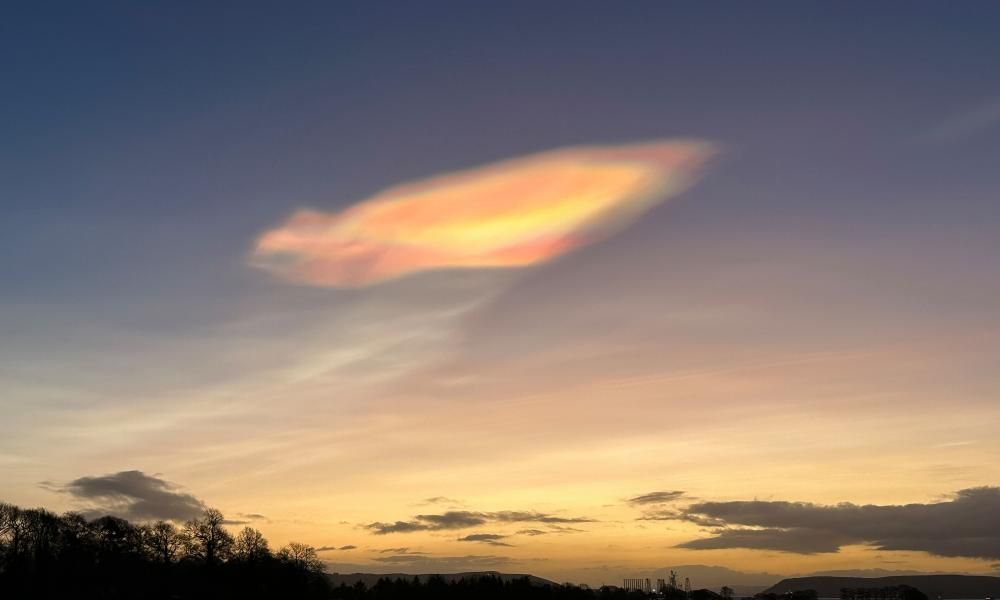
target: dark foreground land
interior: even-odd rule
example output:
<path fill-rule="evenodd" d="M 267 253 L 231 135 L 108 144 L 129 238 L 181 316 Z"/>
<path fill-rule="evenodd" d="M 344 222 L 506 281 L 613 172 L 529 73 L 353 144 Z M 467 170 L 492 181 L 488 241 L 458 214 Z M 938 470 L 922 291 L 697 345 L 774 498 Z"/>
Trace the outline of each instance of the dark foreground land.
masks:
<path fill-rule="evenodd" d="M 226 529 L 227 522 L 221 512 L 211 509 L 180 527 L 164 521 L 139 525 L 111 516 L 89 519 L 78 513 L 58 515 L 42 509 L 24 509 L 0 502 L 0 600 L 91 600 L 180 600 L 329 599 L 360 600 L 481 598 L 486 599 L 607 599 L 645 596 L 612 589 L 594 590 L 573 586 L 552 585 L 532 576 L 513 577 L 496 574 L 471 574 L 467 577 L 381 578 L 372 583 L 339 581 L 325 572 L 314 548 L 293 542 L 275 551 L 260 532 L 248 526 L 235 536 Z"/>
<path fill-rule="evenodd" d="M 904 586 L 918 589 L 932 599 L 975 599 L 1000 598 L 1000 577 L 944 574 L 936 575 L 913 575 L 880 577 L 872 578 L 821 576 L 787 578 L 766 590 L 763 594 L 785 595 L 796 590 L 812 589 L 822 598 L 837 598 L 842 596 L 842 590 L 892 588 Z"/>

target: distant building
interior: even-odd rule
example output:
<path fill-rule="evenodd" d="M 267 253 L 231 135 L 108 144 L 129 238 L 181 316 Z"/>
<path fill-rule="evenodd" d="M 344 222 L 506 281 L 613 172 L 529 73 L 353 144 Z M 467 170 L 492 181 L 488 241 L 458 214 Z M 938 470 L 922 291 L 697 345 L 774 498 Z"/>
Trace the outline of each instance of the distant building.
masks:
<path fill-rule="evenodd" d="M 623 589 L 626 591 L 637 591 L 647 593 L 653 593 L 652 581 L 648 578 L 627 578 L 623 580 Z"/>

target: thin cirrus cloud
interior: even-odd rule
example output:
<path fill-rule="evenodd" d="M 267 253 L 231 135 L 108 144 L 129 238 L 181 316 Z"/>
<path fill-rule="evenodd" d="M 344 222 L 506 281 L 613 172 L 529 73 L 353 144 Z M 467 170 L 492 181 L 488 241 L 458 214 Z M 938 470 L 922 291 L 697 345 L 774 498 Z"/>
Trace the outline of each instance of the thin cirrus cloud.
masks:
<path fill-rule="evenodd" d="M 357 288 L 432 269 L 524 267 L 542 263 L 608 236 L 654 205 L 680 193 L 693 183 L 715 150 L 710 143 L 687 140 L 612 146 L 575 147 L 549 151 L 391 187 L 340 212 L 300 209 L 279 226 L 258 236 L 250 263 L 284 280 L 306 285 Z"/>

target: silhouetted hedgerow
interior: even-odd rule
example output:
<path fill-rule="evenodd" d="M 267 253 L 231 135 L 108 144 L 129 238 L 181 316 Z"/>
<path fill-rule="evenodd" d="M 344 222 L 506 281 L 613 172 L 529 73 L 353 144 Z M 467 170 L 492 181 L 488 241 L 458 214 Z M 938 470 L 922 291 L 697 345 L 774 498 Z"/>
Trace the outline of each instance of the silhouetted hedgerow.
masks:
<path fill-rule="evenodd" d="M 235 537 L 223 527 L 223 514 L 210 508 L 203 517 L 186 522 L 181 528 L 167 522 L 138 525 L 110 516 L 89 520 L 74 512 L 60 516 L 41 509 L 24 509 L 0 502 L 0 599 L 46 599 L 73 600 L 82 599 L 121 600 L 140 599 L 235 599 L 282 598 L 297 599 L 330 598 L 331 591 L 314 548 L 295 542 L 273 553 L 262 534 L 248 526 Z"/>
<path fill-rule="evenodd" d="M 603 588 L 596 590 L 570 585 L 551 586 L 534 584 L 526 577 L 506 580 L 495 576 L 474 577 L 450 582 L 439 576 L 433 576 L 422 582 L 416 578 L 408 579 L 381 579 L 374 586 L 368 587 L 361 583 L 351 586 L 341 585 L 333 589 L 331 597 L 338 600 L 523 600 L 648 600 L 650 596 L 640 592 L 627 592 L 619 588 Z"/>

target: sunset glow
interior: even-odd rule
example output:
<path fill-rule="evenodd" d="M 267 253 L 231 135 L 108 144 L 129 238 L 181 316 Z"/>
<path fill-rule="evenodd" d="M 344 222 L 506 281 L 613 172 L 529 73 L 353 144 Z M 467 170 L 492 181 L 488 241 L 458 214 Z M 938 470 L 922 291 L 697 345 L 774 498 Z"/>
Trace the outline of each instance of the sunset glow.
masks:
<path fill-rule="evenodd" d="M 935 600 L 1000 597 L 1000 12 L 1000 2 L 540 2 L 155 2 L 52 2 L 5 3 L 0 42 L 5 68 L 0 108 L 0 600 L 49 600 L 4 589 L 9 564 L 48 584 L 62 557 L 77 557 L 55 600 L 91 600 L 71 587 L 84 575 L 106 584 L 104 600 L 198 600 L 168 587 L 133 599 L 108 571 L 126 563 L 133 578 L 155 582 L 248 571 L 210 562 L 195 530 L 174 537 L 176 555 L 149 557 L 153 523 L 178 529 L 211 515 L 220 531 L 268 540 L 272 554 L 311 547 L 327 574 L 519 573 L 592 587 L 574 597 L 516 600 L 636 600 L 597 592 L 601 587 L 677 575 L 710 593 L 643 600 L 922 600 L 881 592 L 862 597 L 753 596 L 784 577 L 932 573 L 996 576 L 997 589 L 927 596 Z M 94 540 L 129 540 L 144 547 L 112 560 Z M 276 594 L 282 600 L 414 600 L 382 596 L 307 598 Z"/>

